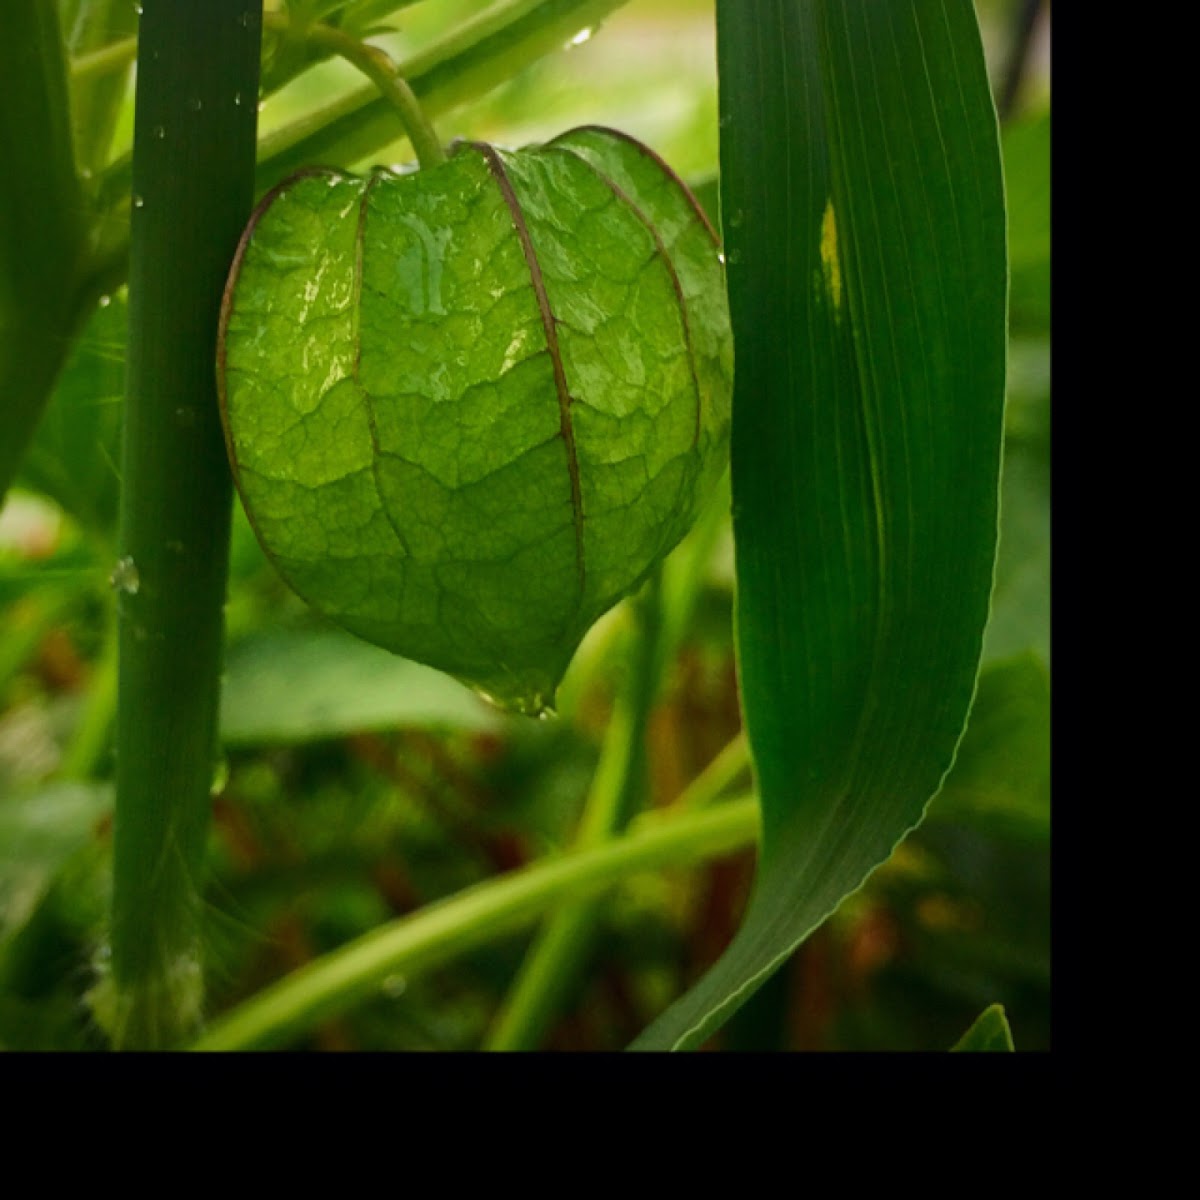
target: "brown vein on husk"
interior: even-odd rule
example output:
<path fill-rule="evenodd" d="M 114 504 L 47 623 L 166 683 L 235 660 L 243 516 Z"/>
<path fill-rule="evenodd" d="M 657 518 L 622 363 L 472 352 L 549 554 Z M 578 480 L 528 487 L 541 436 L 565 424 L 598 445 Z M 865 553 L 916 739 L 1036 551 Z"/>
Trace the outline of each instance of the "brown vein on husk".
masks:
<path fill-rule="evenodd" d="M 574 522 L 578 578 L 581 604 L 585 593 L 586 576 L 584 555 L 583 514 L 579 465 L 570 408 L 572 400 L 566 378 L 557 333 L 557 320 L 551 308 L 538 258 L 521 205 L 500 155 L 493 147 L 484 143 L 466 143 L 482 155 L 508 208 L 523 251 L 541 316 L 552 366 L 558 399 L 560 419 L 560 432 L 566 448 Z"/>
<path fill-rule="evenodd" d="M 655 252 L 665 265 L 677 299 L 683 330 L 689 368 L 696 401 L 696 416 L 693 443 L 693 449 L 698 445 L 702 424 L 703 399 L 696 367 L 695 351 L 687 305 L 681 282 L 666 246 L 657 230 L 646 214 L 623 189 L 583 155 L 570 147 L 549 143 L 543 149 L 562 155 L 568 155 L 582 164 L 607 186 L 619 202 L 623 203 L 646 228 L 655 244 Z"/>

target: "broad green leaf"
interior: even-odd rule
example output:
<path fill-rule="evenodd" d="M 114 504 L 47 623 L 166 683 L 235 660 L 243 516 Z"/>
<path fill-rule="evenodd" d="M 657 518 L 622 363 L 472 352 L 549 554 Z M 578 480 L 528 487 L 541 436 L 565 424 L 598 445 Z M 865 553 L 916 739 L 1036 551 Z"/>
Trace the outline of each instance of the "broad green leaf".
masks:
<path fill-rule="evenodd" d="M 951 1049 L 955 1052 L 1014 1052 L 1014 1044 L 1003 1006 L 995 1004 L 988 1007 L 976 1020 L 959 1041 Z"/>
<path fill-rule="evenodd" d="M 446 675 L 377 648 L 333 629 L 308 632 L 276 631 L 247 638 L 232 647 L 228 654 L 221 710 L 221 736 L 226 746 L 295 743 L 403 726 L 440 727 L 473 730 L 493 728 L 497 721 L 496 713 Z"/>
<path fill-rule="evenodd" d="M 444 165 L 404 176 L 379 171 L 368 180 L 312 169 L 286 182 L 261 205 L 238 254 L 222 319 L 221 383 L 230 457 L 248 515 L 267 553 L 300 596 L 348 630 L 374 643 L 456 675 L 510 707 L 533 714 L 550 705 L 570 657 L 595 619 L 632 590 L 682 538 L 723 469 L 728 430 L 731 351 L 721 265 L 714 233 L 684 186 L 647 147 L 612 131 L 584 128 L 522 153 L 466 144 Z"/>
<path fill-rule="evenodd" d="M 718 6 L 723 221 L 736 352 L 732 479 L 737 568 L 737 634 L 744 713 L 763 807 L 764 837 L 756 887 L 743 927 L 716 966 L 634 1044 L 639 1049 L 685 1048 L 700 1043 L 724 1021 L 893 849 L 918 821 L 950 764 L 970 705 L 987 611 L 995 549 L 1005 350 L 1005 227 L 997 130 L 973 8 L 969 0 L 721 0 Z"/>

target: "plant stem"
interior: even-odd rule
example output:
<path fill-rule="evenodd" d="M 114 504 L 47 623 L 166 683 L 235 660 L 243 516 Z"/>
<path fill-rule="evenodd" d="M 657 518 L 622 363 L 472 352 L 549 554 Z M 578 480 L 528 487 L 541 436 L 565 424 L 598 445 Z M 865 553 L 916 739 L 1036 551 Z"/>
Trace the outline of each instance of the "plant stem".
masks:
<path fill-rule="evenodd" d="M 747 795 L 704 812 L 657 820 L 598 846 L 566 853 L 483 883 L 373 931 L 303 967 L 223 1016 L 192 1047 L 197 1050 L 237 1050 L 275 1046 L 376 992 L 386 979 L 402 973 L 409 978 L 522 926 L 565 899 L 594 894 L 636 874 L 709 859 L 741 849 L 758 838 L 759 822 L 757 800 Z"/>
<path fill-rule="evenodd" d="M 558 49 L 578 29 L 598 23 L 627 0 L 514 0 L 495 5 L 399 65 L 396 73 L 407 81 L 428 119 L 432 119 L 491 90 L 531 63 Z M 301 117 L 262 139 L 255 188 L 259 195 L 297 168 L 320 161 L 349 167 L 395 141 L 395 111 L 372 84 L 343 96 Z M 106 169 L 99 192 L 105 235 L 102 252 L 104 291 L 120 284 L 127 255 L 126 238 L 120 228 L 121 214 L 128 210 L 131 164 L 126 156 Z"/>
<path fill-rule="evenodd" d="M 343 57 L 363 72 L 398 113 L 421 166 L 427 168 L 445 162 L 446 156 L 429 121 L 410 86 L 399 73 L 396 63 L 383 51 L 330 26 L 318 24 L 306 28 L 305 37 L 309 44 Z"/>
<path fill-rule="evenodd" d="M 123 436 L 119 562 L 113 577 L 119 604 L 119 679 L 111 974 L 95 992 L 97 1013 L 119 1047 L 152 1048 L 175 1045 L 196 1028 L 202 997 L 199 955 L 202 868 L 216 745 L 218 691 L 232 493 L 216 402 L 214 354 L 219 306 L 234 247 L 249 215 L 253 190 L 261 5 L 257 0 L 209 0 L 204 5 L 145 0 L 141 22 L 135 124 L 127 391 Z"/>
<path fill-rule="evenodd" d="M 646 725 L 657 689 L 658 644 L 661 626 L 661 568 L 654 572 L 646 589 L 634 602 L 635 625 L 629 677 L 610 721 L 603 750 L 581 820 L 575 846 L 581 849 L 602 844 L 618 833 L 628 821 L 644 782 Z M 595 900 L 585 900 L 566 905 L 549 919 L 524 959 L 509 994 L 484 1042 L 485 1050 L 517 1050 L 536 1049 L 586 963 L 600 911 Z"/>
<path fill-rule="evenodd" d="M 520 70 L 562 46 L 583 28 L 596 25 L 627 0 L 509 0 L 492 6 L 400 64 L 400 74 L 408 81 L 431 120 L 513 78 Z M 297 168 L 313 162 L 352 164 L 379 152 L 396 139 L 388 105 L 370 87 L 340 98 L 264 138 L 259 159 L 259 186 L 263 189 Z"/>
<path fill-rule="evenodd" d="M 726 744 L 700 774 L 693 779 L 671 807 L 676 810 L 695 812 L 712 805 L 751 765 L 750 751 L 747 737 L 743 730 Z"/>

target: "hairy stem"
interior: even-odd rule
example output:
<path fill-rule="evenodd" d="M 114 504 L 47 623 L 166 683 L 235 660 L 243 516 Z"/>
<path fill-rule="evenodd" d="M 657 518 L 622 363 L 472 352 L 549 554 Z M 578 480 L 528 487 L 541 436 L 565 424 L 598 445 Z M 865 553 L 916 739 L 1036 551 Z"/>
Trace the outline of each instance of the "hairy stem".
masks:
<path fill-rule="evenodd" d="M 396 975 L 413 976 L 519 928 L 566 899 L 594 894 L 634 875 L 697 862 L 731 853 L 753 843 L 760 831 L 757 799 L 747 795 L 706 811 L 636 823 L 630 833 L 592 848 L 570 852 L 481 884 L 371 932 L 301 968 L 223 1016 L 192 1047 L 198 1050 L 228 1051 L 277 1046 L 378 991 L 385 981 Z"/>
<path fill-rule="evenodd" d="M 135 123 L 127 391 L 123 435 L 119 561 L 113 577 L 119 604 L 119 672 L 111 973 L 96 992 L 96 1011 L 119 1047 L 155 1048 L 177 1044 L 198 1024 L 202 994 L 199 955 L 203 853 L 210 812 L 232 491 L 217 412 L 214 361 L 218 312 L 228 267 L 252 203 L 261 6 L 256 0 L 209 0 L 204 5 L 145 0 L 141 22 Z"/>

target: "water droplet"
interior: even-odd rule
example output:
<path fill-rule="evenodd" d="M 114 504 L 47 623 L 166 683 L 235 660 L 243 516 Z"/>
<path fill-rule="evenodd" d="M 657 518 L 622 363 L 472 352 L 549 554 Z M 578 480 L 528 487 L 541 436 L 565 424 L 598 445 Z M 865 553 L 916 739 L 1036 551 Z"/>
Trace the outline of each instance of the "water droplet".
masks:
<path fill-rule="evenodd" d="M 252 17 L 250 11 L 244 11 L 238 19 L 239 23 L 243 28 L 247 28 L 250 26 Z"/>
<path fill-rule="evenodd" d="M 262 112 L 265 106 L 265 102 L 260 100 L 257 104 L 257 111 Z"/>
<path fill-rule="evenodd" d="M 718 252 L 718 260 L 723 266 L 726 262 L 726 255 L 722 252 Z"/>
<path fill-rule="evenodd" d="M 144 9 L 140 0 L 134 0 L 133 9 L 138 16 L 142 16 Z"/>
<path fill-rule="evenodd" d="M 553 690 L 548 696 L 544 691 L 534 688 L 524 692 L 518 691 L 502 695 L 487 692 L 481 688 L 474 687 L 476 694 L 487 703 L 505 713 L 516 714 L 539 719 L 547 719 L 557 715 L 553 707 Z"/>
<path fill-rule="evenodd" d="M 130 595 L 136 595 L 140 588 L 140 579 L 138 570 L 132 557 L 127 555 L 119 558 L 109 577 L 109 584 L 115 591 Z"/>
<path fill-rule="evenodd" d="M 225 789 L 228 783 L 230 773 L 228 761 L 223 755 L 215 762 L 213 775 L 210 785 L 210 796 L 219 796 Z"/>
<path fill-rule="evenodd" d="M 577 46 L 586 43 L 594 35 L 595 29 L 592 27 L 585 27 L 578 32 L 575 36 L 571 38 L 567 44 L 567 48 Z"/>
<path fill-rule="evenodd" d="M 202 107 L 202 101 L 199 97 L 194 97 L 189 100 L 189 108 L 195 112 L 201 111 Z"/>
<path fill-rule="evenodd" d="M 105 294 L 100 296 L 98 303 L 101 308 L 106 308 L 112 303 L 112 296 Z"/>
<path fill-rule="evenodd" d="M 238 90 L 234 95 L 234 102 L 236 106 L 240 106 L 242 103 L 242 93 Z"/>
<path fill-rule="evenodd" d="M 132 206 L 137 209 L 143 208 L 145 202 L 142 196 L 136 194 L 132 196 Z"/>
<path fill-rule="evenodd" d="M 404 994 L 407 988 L 407 980 L 403 975 L 393 974 L 386 977 L 381 985 L 381 989 L 385 996 L 391 999 L 398 999 Z"/>
<path fill-rule="evenodd" d="M 153 136 L 157 139 L 161 140 L 165 138 L 165 127 L 159 123 L 153 130 Z"/>

